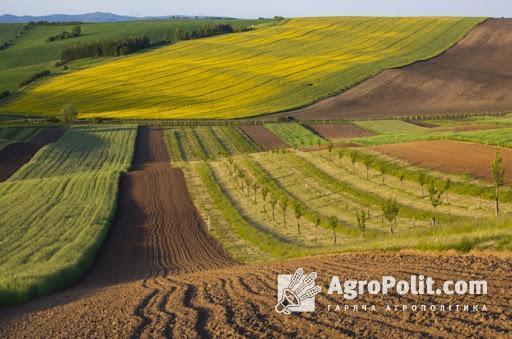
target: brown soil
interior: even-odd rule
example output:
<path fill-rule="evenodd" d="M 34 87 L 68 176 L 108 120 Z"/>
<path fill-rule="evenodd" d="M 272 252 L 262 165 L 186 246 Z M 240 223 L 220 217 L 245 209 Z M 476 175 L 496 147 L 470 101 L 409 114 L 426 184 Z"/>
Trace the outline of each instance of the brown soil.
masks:
<path fill-rule="evenodd" d="M 459 113 L 505 112 L 512 110 L 512 55 L 512 19 L 490 19 L 478 26 L 456 45 L 436 58 L 423 62 L 419 62 L 402 68 L 387 70 L 341 94 L 324 100 L 305 108 L 280 114 L 303 119 L 330 119 L 391 117 L 417 115 L 429 115 Z"/>
<path fill-rule="evenodd" d="M 375 135 L 375 133 L 364 129 L 352 124 L 322 124 L 318 125 L 311 125 L 305 126 L 318 135 L 325 139 L 334 140 L 338 139 L 347 138 L 366 137 Z"/>
<path fill-rule="evenodd" d="M 290 146 L 281 139 L 266 128 L 261 125 L 250 125 L 239 127 L 249 138 L 264 150 L 269 150 L 276 149 L 289 148 Z"/>
<path fill-rule="evenodd" d="M 245 266 L 155 278 L 147 281 L 145 286 L 138 281 L 95 290 L 68 292 L 4 311 L 0 316 L 2 337 L 64 336 L 69 337 L 165 336 L 180 337 L 288 337 L 293 336 L 318 337 L 506 337 L 512 334 L 510 291 L 512 287 L 512 260 L 488 256 L 441 256 L 404 253 L 363 253 L 293 260 L 277 263 Z M 350 279 L 368 280 L 381 279 L 383 275 L 391 275 L 404 280 L 417 273 L 433 277 L 436 282 L 448 280 L 487 280 L 489 289 L 487 296 L 417 296 L 392 294 L 373 296 L 366 294 L 351 301 L 335 294 L 328 296 L 326 292 L 331 275 L 339 275 L 341 280 Z M 275 313 L 277 274 L 292 274 L 297 267 L 303 267 L 306 272 L 316 271 L 319 275 L 316 283 L 323 288 L 317 299 L 315 312 L 285 316 Z M 439 311 L 439 305 L 471 305 L 486 305 L 488 312 Z M 377 311 L 328 311 L 328 305 L 351 305 L 375 305 Z M 438 311 L 410 311 L 411 305 L 438 305 Z M 385 306 L 404 305 L 410 307 L 405 311 L 385 311 Z"/>
<path fill-rule="evenodd" d="M 0 150 L 0 182 L 6 181 L 8 179 L 20 168 L 25 164 L 29 162 L 39 149 L 46 145 L 57 141 L 64 133 L 66 129 L 64 128 L 45 128 L 35 135 L 27 142 L 19 142 L 11 144 Z"/>
<path fill-rule="evenodd" d="M 453 174 L 469 174 L 475 177 L 491 181 L 492 177 L 490 170 L 490 163 L 495 159 L 495 155 L 498 150 L 502 154 L 505 171 L 505 179 L 507 183 L 512 183 L 512 149 L 500 148 L 478 144 L 445 140 L 439 140 L 437 141 L 426 141 L 387 145 L 372 147 L 376 150 L 387 155 L 405 160 L 415 165 Z"/>

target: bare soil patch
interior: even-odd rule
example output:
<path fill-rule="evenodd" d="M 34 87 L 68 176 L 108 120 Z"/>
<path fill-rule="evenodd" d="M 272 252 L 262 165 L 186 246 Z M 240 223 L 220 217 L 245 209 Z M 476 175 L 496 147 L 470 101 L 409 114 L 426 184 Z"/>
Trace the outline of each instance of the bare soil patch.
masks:
<path fill-rule="evenodd" d="M 11 144 L 0 150 L 0 182 L 6 181 L 8 179 L 20 168 L 25 164 L 29 162 L 39 149 L 50 143 L 57 141 L 62 136 L 66 130 L 65 128 L 45 128 L 34 136 L 27 142 L 19 142 Z"/>
<path fill-rule="evenodd" d="M 266 150 L 289 148 L 290 146 L 285 142 L 262 125 L 251 125 L 247 126 L 240 126 L 239 129 L 245 133 L 251 140 L 261 147 L 261 149 Z"/>
<path fill-rule="evenodd" d="M 399 144 L 383 145 L 372 148 L 387 155 L 405 160 L 415 165 L 453 174 L 469 174 L 475 177 L 489 181 L 493 179 L 490 169 L 490 164 L 495 158 L 495 154 L 499 151 L 503 158 L 503 164 L 505 168 L 505 179 L 508 184 L 512 183 L 512 149 L 501 148 L 478 144 L 445 140 L 439 140 L 435 141 L 430 141 L 412 142 Z"/>
<path fill-rule="evenodd" d="M 375 133 L 364 129 L 355 125 L 351 124 L 319 124 L 317 125 L 307 125 L 306 127 L 318 135 L 325 139 L 332 140 L 347 138 L 366 137 L 375 135 Z"/>
<path fill-rule="evenodd" d="M 428 61 L 418 62 L 402 68 L 386 70 L 339 95 L 321 101 L 308 107 L 279 114 L 304 119 L 332 119 L 402 117 L 422 115 L 498 112 L 507 112 L 512 110 L 512 65 L 510 61 L 512 57 L 512 19 L 490 19 L 474 29 L 461 41 L 441 55 Z"/>
<path fill-rule="evenodd" d="M 137 282 L 91 291 L 63 294 L 0 312 L 1 336 L 124 336 L 223 337 L 288 337 L 299 333 L 303 336 L 314 337 L 504 337 L 512 335 L 512 328 L 509 291 L 512 287 L 512 260 L 490 256 L 428 255 L 405 253 L 362 253 L 291 260 L 277 263 L 242 266 L 188 274 L 172 275 L 146 281 L 146 287 Z M 331 276 L 338 275 L 340 279 L 381 280 L 384 274 L 405 280 L 419 274 L 432 277 L 437 284 L 447 280 L 488 280 L 488 295 L 416 296 L 400 296 L 394 293 L 383 296 L 363 295 L 354 300 L 347 300 L 336 294 L 330 295 L 326 293 Z M 307 272 L 316 271 L 319 276 L 317 283 L 323 290 L 316 300 L 316 312 L 284 316 L 273 311 L 276 304 L 276 280 L 278 274 L 292 274 L 300 266 Z M 438 305 L 471 305 L 487 306 L 488 311 L 468 312 L 440 311 Z M 438 311 L 411 311 L 411 305 L 437 305 Z M 353 305 L 375 305 L 376 312 L 353 311 Z M 386 305 L 407 305 L 407 310 L 385 311 Z M 336 305 L 341 305 L 342 311 L 328 311 L 329 304 L 332 310 Z M 349 305 L 349 310 L 343 312 L 344 305 Z"/>

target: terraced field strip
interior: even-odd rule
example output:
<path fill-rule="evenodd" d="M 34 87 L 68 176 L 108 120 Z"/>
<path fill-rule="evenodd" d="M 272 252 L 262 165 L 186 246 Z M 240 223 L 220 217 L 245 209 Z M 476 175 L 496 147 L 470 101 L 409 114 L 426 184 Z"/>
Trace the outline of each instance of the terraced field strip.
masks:
<path fill-rule="evenodd" d="M 280 138 L 275 135 L 262 125 L 248 125 L 246 126 L 239 126 L 240 130 L 244 132 L 254 143 L 258 145 L 260 149 L 265 150 L 272 150 L 276 149 L 289 148 L 290 146 Z"/>
<path fill-rule="evenodd" d="M 320 146 L 328 143 L 327 141 L 319 136 L 313 133 L 309 130 L 301 125 L 296 123 L 273 123 L 271 124 L 265 124 L 265 127 L 275 134 L 291 146 L 296 148 L 312 146 Z"/>
<path fill-rule="evenodd" d="M 7 130 L 0 130 L 0 134 L 13 139 L 9 139 L 8 144 L 2 149 L 0 146 L 0 182 L 6 181 L 8 179 L 19 169 L 31 160 L 34 155 L 43 147 L 48 144 L 55 142 L 63 135 L 66 130 L 65 128 L 48 128 L 44 129 L 32 128 L 10 128 Z M 17 140 L 28 140 L 26 141 L 15 141 Z"/>
<path fill-rule="evenodd" d="M 496 152 L 500 152 L 503 157 L 503 165 L 505 169 L 505 179 L 508 184 L 512 183 L 512 150 L 507 148 L 500 148 L 470 143 L 451 141 L 429 141 L 425 142 L 417 142 L 380 146 L 373 148 L 376 150 L 390 156 L 400 158 L 421 167 L 425 167 L 452 174 L 469 174 L 488 181 L 492 181 L 492 173 L 490 169 L 490 163 L 494 160 Z"/>
<path fill-rule="evenodd" d="M 257 146 L 244 136 L 236 127 L 228 126 L 204 126 L 200 127 L 194 127 L 172 128 L 165 130 L 165 136 L 172 162 L 201 160 L 221 158 L 233 155 L 258 151 Z"/>
<path fill-rule="evenodd" d="M 128 57 L 50 79 L 31 89 L 2 108 L 3 112 L 45 115 L 53 115 L 64 105 L 71 101 L 80 109 L 81 117 L 212 119 L 245 117 L 277 112 L 299 107 L 340 92 L 388 68 L 400 66 L 435 56 L 453 45 L 484 18 L 389 18 L 329 17 L 325 18 L 296 18 L 248 32 L 182 42 L 146 53 Z"/>
<path fill-rule="evenodd" d="M 364 129 L 372 131 L 378 134 L 390 134 L 419 133 L 423 132 L 428 131 L 428 128 L 411 123 L 406 121 L 398 120 L 371 120 L 369 121 L 356 121 L 355 124 L 360 127 Z"/>
<path fill-rule="evenodd" d="M 512 263 L 510 259 L 491 256 L 428 255 L 401 253 L 381 253 L 377 252 L 326 256 L 236 267 L 176 276 L 160 281 L 160 288 L 169 291 L 168 298 L 153 306 L 159 319 L 145 334 L 156 336 L 197 337 L 214 337 L 222 335 L 232 337 L 287 337 L 300 330 L 303 336 L 318 337 L 396 337 L 409 336 L 498 337 L 512 334 L 508 292 L 512 287 Z M 5 337 L 18 336 L 32 337 L 49 333 L 65 334 L 76 337 L 87 335 L 110 337 L 117 335 L 130 336 L 139 327 L 134 315 L 139 311 L 137 301 L 147 293 L 136 282 L 114 286 L 110 289 L 96 289 L 94 293 L 70 294 L 51 300 L 41 300 L 8 312 L 0 312 L 0 335 Z M 439 282 L 450 280 L 488 280 L 489 295 L 415 296 L 399 296 L 395 292 L 379 299 L 366 293 L 353 300 L 344 300 L 341 295 L 326 295 L 332 275 L 340 276 L 340 271 L 346 279 L 367 280 L 380 280 L 384 274 L 404 281 L 420 272 Z M 276 300 L 276 278 L 278 274 L 293 273 L 297 267 L 303 267 L 306 272 L 316 271 L 319 276 L 316 282 L 323 290 L 316 298 L 316 312 L 302 316 L 283 317 L 274 311 Z M 411 305 L 441 305 L 479 305 L 479 312 L 413 311 Z M 353 311 L 353 305 L 375 305 L 377 311 Z M 402 311 L 385 311 L 387 305 L 407 305 L 409 309 Z M 62 324 L 68 321 L 76 321 L 77 325 L 62 330 Z M 348 311 L 334 311 L 335 305 L 349 305 Z M 486 305 L 489 311 L 481 311 L 482 305 Z"/>
<path fill-rule="evenodd" d="M 353 138 L 358 137 L 366 137 L 375 135 L 375 133 L 359 127 L 353 124 L 346 123 L 342 124 L 328 124 L 308 125 L 304 127 L 306 127 L 319 136 L 324 139 L 334 141 L 341 139 Z"/>
<path fill-rule="evenodd" d="M 1 272 L 0 286 L 1 304 L 6 305 L 18 303 L 63 289 L 76 282 L 92 262 L 107 233 L 115 210 L 120 174 L 130 166 L 136 132 L 134 127 L 72 127 L 56 142 L 47 146 L 39 152 L 11 178 L 0 185 L 0 230 L 1 238 L 0 242 Z"/>

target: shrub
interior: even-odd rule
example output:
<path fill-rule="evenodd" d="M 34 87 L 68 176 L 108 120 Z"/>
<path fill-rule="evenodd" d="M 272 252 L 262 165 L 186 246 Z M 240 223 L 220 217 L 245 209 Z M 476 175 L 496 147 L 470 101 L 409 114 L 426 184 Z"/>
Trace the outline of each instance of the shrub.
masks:
<path fill-rule="evenodd" d="M 48 70 L 45 70 L 34 74 L 30 77 L 19 84 L 20 87 L 23 87 L 37 80 L 38 79 L 45 77 L 51 74 L 52 73 Z"/>

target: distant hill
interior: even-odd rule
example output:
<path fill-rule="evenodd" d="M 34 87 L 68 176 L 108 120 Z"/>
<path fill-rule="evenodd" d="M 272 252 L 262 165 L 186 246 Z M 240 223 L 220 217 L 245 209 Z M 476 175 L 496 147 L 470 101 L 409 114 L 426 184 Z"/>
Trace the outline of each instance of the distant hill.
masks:
<path fill-rule="evenodd" d="M 33 21 L 63 22 L 77 21 L 93 23 L 112 22 L 119 22 L 139 20 L 152 20 L 174 18 L 198 18 L 203 19 L 209 17 L 202 16 L 198 17 L 182 15 L 173 15 L 157 17 L 139 17 L 116 15 L 116 14 L 100 12 L 93 13 L 90 13 L 74 15 L 59 14 L 55 14 L 44 16 L 19 16 L 8 14 L 0 15 L 0 23 L 23 23 Z M 221 17 L 225 20 L 229 18 Z"/>

